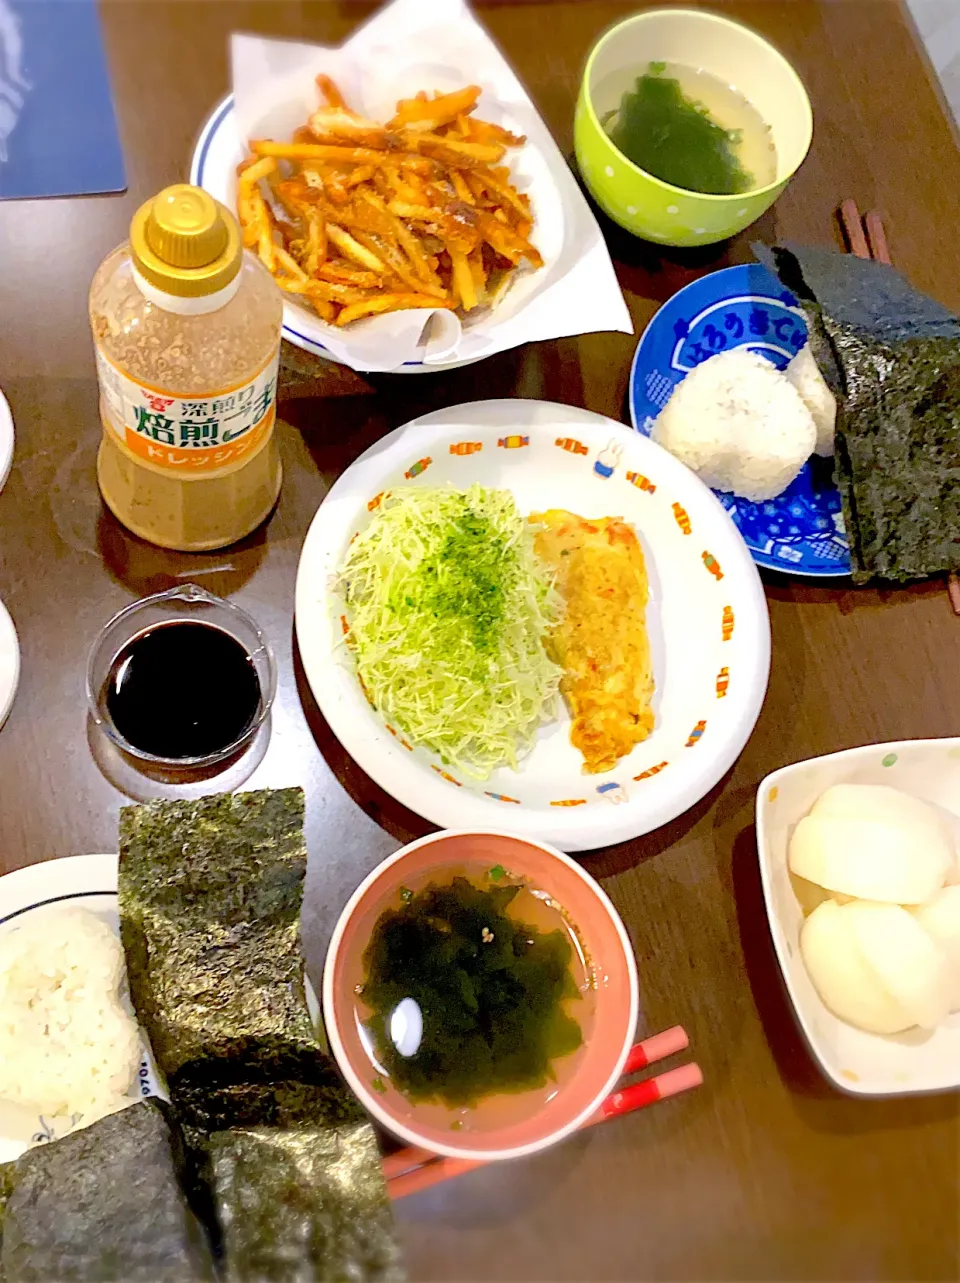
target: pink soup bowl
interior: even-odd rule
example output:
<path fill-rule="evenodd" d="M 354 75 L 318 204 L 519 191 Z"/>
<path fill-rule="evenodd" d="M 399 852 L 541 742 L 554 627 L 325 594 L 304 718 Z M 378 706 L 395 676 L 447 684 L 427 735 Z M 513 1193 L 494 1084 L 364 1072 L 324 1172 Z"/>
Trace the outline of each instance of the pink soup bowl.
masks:
<path fill-rule="evenodd" d="M 330 1047 L 350 1087 L 373 1118 L 402 1140 L 442 1155 L 482 1162 L 523 1156 L 545 1149 L 573 1132 L 592 1115 L 617 1082 L 634 1039 L 638 1010 L 638 982 L 634 952 L 622 921 L 602 888 L 575 861 L 552 846 L 501 832 L 447 830 L 416 840 L 384 861 L 359 885 L 341 914 L 330 943 L 323 976 L 323 1010 Z M 581 1022 L 585 1041 L 579 1050 L 554 1062 L 555 1079 L 544 1088 L 488 1096 L 472 1107 L 456 1110 L 433 1101 L 411 1102 L 377 1067 L 355 997 L 364 978 L 363 954 L 382 911 L 399 904 L 401 887 L 423 888 L 431 881 L 446 883 L 452 873 L 499 867 L 545 895 L 560 910 L 580 949 L 593 983 L 588 995 L 589 1024 Z"/>

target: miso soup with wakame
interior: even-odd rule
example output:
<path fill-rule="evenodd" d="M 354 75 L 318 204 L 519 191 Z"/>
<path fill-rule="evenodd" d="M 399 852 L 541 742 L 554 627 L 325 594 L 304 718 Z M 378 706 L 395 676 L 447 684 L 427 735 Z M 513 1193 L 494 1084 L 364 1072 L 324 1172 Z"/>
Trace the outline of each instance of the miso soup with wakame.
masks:
<path fill-rule="evenodd" d="M 753 105 L 740 92 L 708 72 L 676 63 L 651 62 L 642 74 L 620 73 L 598 85 L 593 98 L 605 130 L 618 150 L 640 168 L 664 182 L 692 192 L 721 195 L 740 194 L 770 185 L 777 176 L 777 156 L 771 130 Z"/>
<path fill-rule="evenodd" d="M 465 865 L 440 871 L 402 890 L 378 917 L 363 956 L 363 980 L 355 992 L 358 1025 L 363 1028 L 377 1091 L 391 1085 L 414 1106 L 454 1129 L 469 1128 L 476 1106 L 483 1102 L 486 1119 L 491 1106 L 506 1119 L 513 1111 L 509 1101 L 539 1091 L 545 1104 L 575 1069 L 593 1024 L 596 980 L 573 926 L 550 897 L 498 866 Z"/>

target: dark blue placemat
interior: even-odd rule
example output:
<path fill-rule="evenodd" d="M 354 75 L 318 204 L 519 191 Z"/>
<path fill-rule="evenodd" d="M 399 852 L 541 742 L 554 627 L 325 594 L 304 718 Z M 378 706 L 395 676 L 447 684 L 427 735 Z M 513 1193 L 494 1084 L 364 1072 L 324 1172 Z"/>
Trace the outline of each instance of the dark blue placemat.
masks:
<path fill-rule="evenodd" d="M 0 198 L 30 198 L 124 191 L 126 180 L 102 42 L 96 0 L 0 0 Z"/>

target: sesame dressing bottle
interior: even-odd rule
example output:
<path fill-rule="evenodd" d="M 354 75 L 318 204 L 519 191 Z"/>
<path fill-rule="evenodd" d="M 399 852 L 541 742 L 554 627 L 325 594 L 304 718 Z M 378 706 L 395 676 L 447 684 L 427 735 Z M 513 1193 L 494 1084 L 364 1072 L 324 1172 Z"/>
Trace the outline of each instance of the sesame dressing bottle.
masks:
<path fill-rule="evenodd" d="M 269 515 L 278 497 L 282 473 L 273 433 L 282 314 L 281 293 L 269 274 L 253 256 L 244 252 L 235 216 L 201 189 L 181 184 L 169 187 L 139 209 L 131 221 L 130 240 L 108 256 L 96 272 L 90 291 L 89 312 L 96 350 L 103 435 L 98 457 L 98 480 L 103 499 L 119 521 L 143 539 L 164 547 L 196 552 L 228 545 L 248 534 Z"/>

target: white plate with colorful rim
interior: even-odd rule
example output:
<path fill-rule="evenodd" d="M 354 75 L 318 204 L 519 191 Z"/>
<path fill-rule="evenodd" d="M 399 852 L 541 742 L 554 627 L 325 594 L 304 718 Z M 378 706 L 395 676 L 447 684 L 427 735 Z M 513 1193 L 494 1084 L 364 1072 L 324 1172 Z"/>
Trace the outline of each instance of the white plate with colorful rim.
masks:
<path fill-rule="evenodd" d="M 305 672 L 320 709 L 343 746 L 378 784 L 409 808 L 441 827 L 507 829 L 574 851 L 593 849 L 651 832 L 689 809 L 718 782 L 740 754 L 755 724 L 766 691 L 770 650 L 769 618 L 758 572 L 741 537 L 717 499 L 685 466 L 647 439 L 608 418 L 569 406 L 530 400 L 499 400 L 460 405 L 416 419 L 374 444 L 339 478 L 314 517 L 302 551 L 296 587 L 296 629 Z M 570 743 L 568 714 L 541 729 L 534 748 L 517 771 L 503 767 L 481 783 L 458 778 L 430 752 L 409 745 L 400 727 L 388 727 L 364 697 L 343 641 L 343 605 L 330 586 L 351 540 L 370 520 L 384 492 L 403 484 L 465 488 L 474 483 L 510 489 L 522 514 L 559 506 L 585 517 L 620 516 L 634 525 L 643 547 L 651 586 L 647 617 L 656 683 L 654 732 L 610 773 L 584 775 L 581 756 Z"/>
<path fill-rule="evenodd" d="M 818 996 L 801 957 L 799 940 L 804 914 L 790 878 L 787 849 L 795 827 L 825 789 L 841 782 L 895 787 L 944 809 L 960 850 L 960 737 L 867 745 L 788 765 L 766 777 L 758 789 L 756 806 L 758 855 L 769 925 L 782 974 L 801 1029 L 824 1075 L 841 1091 L 854 1095 L 879 1096 L 942 1091 L 960 1088 L 960 1011 L 953 1013 L 933 1031 L 914 1028 L 895 1035 L 882 1035 L 855 1028 L 832 1013 Z"/>
<path fill-rule="evenodd" d="M 117 879 L 118 859 L 116 855 L 101 854 L 67 857 L 46 861 L 17 870 L 0 878 L 0 935 L 16 929 L 28 915 L 51 915 L 64 906 L 79 907 L 93 914 L 119 935 L 117 903 Z M 0 1162 L 12 1161 L 32 1145 L 57 1139 L 73 1130 L 79 1120 L 75 1117 L 37 1115 L 19 1105 L 0 1100 Z M 131 1102 L 146 1096 L 164 1095 L 149 1049 L 144 1039 L 140 1068 L 129 1094 Z"/>

